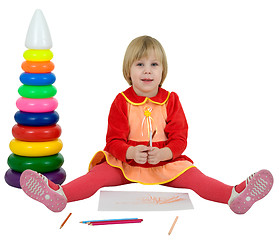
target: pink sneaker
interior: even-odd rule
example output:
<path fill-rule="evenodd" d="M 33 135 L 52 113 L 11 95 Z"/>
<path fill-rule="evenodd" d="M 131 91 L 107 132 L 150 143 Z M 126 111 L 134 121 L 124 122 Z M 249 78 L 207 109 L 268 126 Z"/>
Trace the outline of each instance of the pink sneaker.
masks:
<path fill-rule="evenodd" d="M 48 180 L 46 177 L 41 174 L 31 170 L 25 170 L 21 175 L 20 180 L 20 184 L 23 191 L 30 197 L 42 203 L 53 212 L 59 212 L 63 210 L 66 206 L 67 202 L 67 199 L 63 191 L 61 186 L 58 187 L 60 188 L 56 191 L 49 187 Z"/>
<path fill-rule="evenodd" d="M 229 207 L 230 205 L 231 210 L 237 214 L 243 214 L 247 212 L 252 206 L 255 202 L 263 198 L 268 194 L 272 187 L 273 183 L 273 177 L 271 173 L 267 170 L 263 170 L 251 175 L 246 181 L 246 188 L 240 193 L 236 193 L 235 189 L 233 188 L 232 196 L 229 202 Z"/>

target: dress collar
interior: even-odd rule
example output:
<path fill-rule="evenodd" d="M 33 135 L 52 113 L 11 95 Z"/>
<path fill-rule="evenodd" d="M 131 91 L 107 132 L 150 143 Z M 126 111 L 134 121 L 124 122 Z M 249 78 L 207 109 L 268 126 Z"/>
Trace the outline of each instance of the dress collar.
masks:
<path fill-rule="evenodd" d="M 120 93 L 123 95 L 127 102 L 128 102 L 134 105 L 142 105 L 148 100 L 156 104 L 161 105 L 165 104 L 169 98 L 170 94 L 170 92 L 169 92 L 164 89 L 160 87 L 159 87 L 157 95 L 151 98 L 140 96 L 137 95 L 134 90 L 133 87 L 131 87 L 129 88 L 123 92 Z"/>

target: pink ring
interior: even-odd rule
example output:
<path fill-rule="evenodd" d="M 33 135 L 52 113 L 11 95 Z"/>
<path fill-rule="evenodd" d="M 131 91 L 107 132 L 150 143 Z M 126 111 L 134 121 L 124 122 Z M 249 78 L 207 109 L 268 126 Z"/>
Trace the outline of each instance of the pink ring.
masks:
<path fill-rule="evenodd" d="M 38 99 L 34 99 L 21 97 L 16 101 L 16 105 L 17 107 L 20 111 L 38 113 L 49 112 L 53 111 L 57 108 L 58 104 L 57 100 L 56 99 L 52 97 L 53 98 Z"/>

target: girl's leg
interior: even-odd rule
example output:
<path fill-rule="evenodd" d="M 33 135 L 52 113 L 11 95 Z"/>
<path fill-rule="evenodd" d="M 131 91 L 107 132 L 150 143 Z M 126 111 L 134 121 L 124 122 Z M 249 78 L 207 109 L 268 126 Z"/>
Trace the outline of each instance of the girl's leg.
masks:
<path fill-rule="evenodd" d="M 205 175 L 200 171 L 196 168 L 191 168 L 180 176 L 174 180 L 164 185 L 167 186 L 181 188 L 185 188 L 190 189 L 194 191 L 200 196 L 205 199 L 217 202 L 222 203 L 228 204 L 232 211 L 238 214 L 243 214 L 247 212 L 251 207 L 254 203 L 260 200 L 266 196 L 270 191 L 273 185 L 273 177 L 271 173 L 267 170 L 262 170 L 256 173 L 251 175 L 247 180 L 234 187 L 225 184 L 216 180 Z"/>
<path fill-rule="evenodd" d="M 194 167 L 188 170 L 177 178 L 170 182 L 164 185 L 166 186 L 180 188 L 184 188 L 193 190 L 195 192 L 201 197 L 208 200 L 227 204 L 229 200 L 232 193 L 233 186 L 230 186 L 223 183 L 219 181 L 209 177 L 205 175 L 198 169 Z"/>
<path fill-rule="evenodd" d="M 84 175 L 72 181 L 67 184 L 62 186 L 63 191 L 66 196 L 68 202 L 80 200 L 87 198 L 91 196 L 98 191 L 101 187 L 115 186 L 122 185 L 130 183 L 123 175 L 120 169 L 112 167 L 106 162 L 95 166 L 91 171 Z"/>
<path fill-rule="evenodd" d="M 41 174 L 31 170 L 24 171 L 21 175 L 20 182 L 22 190 L 30 197 L 39 202 L 43 203 L 46 207 L 55 212 L 59 212 L 63 210 L 66 206 L 67 202 L 70 202 L 84 199 L 89 197 L 93 195 L 96 191 L 102 187 L 109 186 L 115 186 L 130 183 L 129 181 L 125 179 L 120 169 L 109 166 L 106 162 L 96 166 L 89 172 L 85 175 L 63 186 L 56 185 Z"/>

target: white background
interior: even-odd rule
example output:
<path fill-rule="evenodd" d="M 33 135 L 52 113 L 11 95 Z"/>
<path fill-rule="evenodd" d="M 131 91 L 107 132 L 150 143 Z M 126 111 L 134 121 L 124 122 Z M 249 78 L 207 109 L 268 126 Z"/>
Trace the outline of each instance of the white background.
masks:
<path fill-rule="evenodd" d="M 163 239 L 234 239 L 238 237 L 242 239 L 276 239 L 279 197 L 277 184 L 279 160 L 278 148 L 279 120 L 278 108 L 279 24 L 279 1 L 238 0 L 234 1 L 186 1 L 144 0 L 140 1 L 108 0 L 101 1 L 13 0 L 0 3 L 0 43 L 1 49 L 0 66 L 1 70 L 0 167 L 1 212 L 0 236 L 14 239 L 23 238 L 53 239 L 74 237 L 81 239 Z M 9 143 L 12 138 L 11 130 L 15 122 L 13 117 L 17 109 L 15 103 L 19 96 L 17 90 L 20 85 L 21 64 L 24 60 L 22 54 L 26 49 L 24 45 L 28 25 L 36 8 L 42 9 L 48 23 L 52 37 L 56 80 L 58 106 L 57 111 L 60 115 L 59 123 L 63 131 L 61 138 L 64 144 L 62 151 L 65 161 L 63 167 L 67 173 L 66 183 L 87 172 L 88 164 L 95 152 L 105 147 L 105 138 L 109 108 L 116 94 L 128 87 L 122 75 L 122 62 L 125 50 L 131 40 L 141 35 L 150 35 L 158 39 L 164 47 L 168 57 L 169 72 L 163 87 L 168 90 L 178 92 L 189 124 L 188 148 L 185 152 L 205 174 L 231 185 L 238 184 L 252 173 L 263 168 L 271 170 L 275 179 L 274 188 L 266 198 L 255 204 L 247 214 L 239 216 L 231 212 L 228 206 L 203 200 L 190 190 L 171 189 L 159 186 L 142 186 L 138 184 L 106 189 L 107 190 L 174 191 L 188 192 L 194 204 L 195 210 L 168 212 L 97 212 L 99 193 L 89 199 L 69 204 L 62 213 L 52 213 L 42 205 L 28 198 L 21 190 L 10 187 L 4 182 L 4 174 L 8 168 L 7 159 L 10 153 Z M 80 224 L 81 220 L 110 218 L 137 217 L 144 219 L 143 223 L 117 226 L 90 227 Z M 171 237 L 167 234 L 176 214 L 179 218 Z M 62 230 L 59 226 L 70 212 L 74 213 Z"/>

